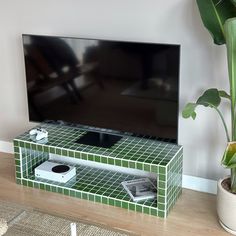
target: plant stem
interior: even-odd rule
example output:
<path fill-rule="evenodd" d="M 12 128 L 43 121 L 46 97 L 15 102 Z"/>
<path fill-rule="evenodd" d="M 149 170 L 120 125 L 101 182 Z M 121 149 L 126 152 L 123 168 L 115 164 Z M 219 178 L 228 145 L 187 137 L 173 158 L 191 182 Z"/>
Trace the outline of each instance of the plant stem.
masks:
<path fill-rule="evenodd" d="M 236 114 L 235 115 L 236 109 L 236 65 L 235 67 L 236 59 L 236 18 L 231 18 L 226 21 L 224 27 L 227 51 L 228 65 L 229 78 L 230 86 L 231 106 L 231 116 L 232 140 L 236 142 L 236 123 L 235 125 L 236 117 L 235 118 Z"/>
<path fill-rule="evenodd" d="M 226 123 L 222 114 L 218 108 L 214 106 L 215 109 L 219 115 L 221 119 L 226 133 L 228 143 L 229 141 L 230 143 L 230 138 L 229 133 L 227 128 Z"/>
<path fill-rule="evenodd" d="M 231 191 L 234 193 L 236 193 L 236 166 L 235 168 L 231 168 Z"/>

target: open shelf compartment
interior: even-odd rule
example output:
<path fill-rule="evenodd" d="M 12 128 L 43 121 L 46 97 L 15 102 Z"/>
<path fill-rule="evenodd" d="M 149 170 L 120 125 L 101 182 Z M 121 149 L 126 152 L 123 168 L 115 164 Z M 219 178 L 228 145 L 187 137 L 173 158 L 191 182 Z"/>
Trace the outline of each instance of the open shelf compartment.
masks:
<path fill-rule="evenodd" d="M 140 176 L 127 174 L 103 169 L 93 168 L 88 166 L 72 164 L 72 163 L 53 161 L 55 163 L 68 165 L 76 167 L 76 178 L 73 178 L 65 183 L 36 178 L 34 174 L 34 168 L 43 162 L 48 160 L 49 156 L 41 152 L 36 151 L 32 153 L 29 149 L 22 149 L 22 159 L 24 160 L 23 173 L 22 183 L 27 186 L 60 193 L 71 196 L 107 204 L 141 212 L 154 215 L 157 215 L 157 198 L 147 200 L 138 202 L 134 202 L 123 188 L 121 182 L 140 178 Z M 156 185 L 156 179 L 151 181 Z"/>

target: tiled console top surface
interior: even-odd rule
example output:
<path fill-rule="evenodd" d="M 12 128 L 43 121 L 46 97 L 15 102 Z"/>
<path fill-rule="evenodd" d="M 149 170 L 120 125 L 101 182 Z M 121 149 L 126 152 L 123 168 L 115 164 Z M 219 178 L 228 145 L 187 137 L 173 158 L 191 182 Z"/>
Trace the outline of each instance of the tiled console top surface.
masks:
<path fill-rule="evenodd" d="M 49 132 L 48 141 L 46 144 L 38 144 L 32 141 L 28 132 L 26 132 L 14 139 L 15 143 L 19 142 L 19 146 L 35 150 L 42 151 L 89 160 L 93 161 L 138 169 L 144 169 L 144 170 L 156 172 L 155 167 L 160 166 L 167 166 L 170 161 L 178 154 L 182 147 L 174 144 L 135 137 L 124 136 L 123 138 L 110 148 L 102 148 L 76 143 L 75 141 L 80 137 L 87 132 L 76 127 L 48 124 L 41 124 L 40 127 L 44 128 Z M 155 169 L 150 169 L 152 167 Z"/>

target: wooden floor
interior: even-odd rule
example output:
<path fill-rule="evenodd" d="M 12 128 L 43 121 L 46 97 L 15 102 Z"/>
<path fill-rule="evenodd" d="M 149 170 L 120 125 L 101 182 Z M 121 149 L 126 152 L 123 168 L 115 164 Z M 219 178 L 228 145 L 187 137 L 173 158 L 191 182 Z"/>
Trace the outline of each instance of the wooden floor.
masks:
<path fill-rule="evenodd" d="M 56 215 L 68 217 L 74 219 L 93 222 L 97 224 L 107 225 L 106 226 L 120 229 L 140 235 L 177 236 L 194 236 L 192 235 L 202 236 L 206 235 L 208 236 L 229 235 L 221 229 L 218 223 L 216 215 L 216 199 L 214 195 L 196 192 L 184 189 L 181 197 L 167 219 L 161 219 L 157 217 L 145 215 L 119 208 L 91 202 L 40 190 L 25 187 L 15 184 L 14 173 L 14 160 L 11 154 L 0 153 L 0 199 L 18 203 L 38 209 L 44 212 Z"/>

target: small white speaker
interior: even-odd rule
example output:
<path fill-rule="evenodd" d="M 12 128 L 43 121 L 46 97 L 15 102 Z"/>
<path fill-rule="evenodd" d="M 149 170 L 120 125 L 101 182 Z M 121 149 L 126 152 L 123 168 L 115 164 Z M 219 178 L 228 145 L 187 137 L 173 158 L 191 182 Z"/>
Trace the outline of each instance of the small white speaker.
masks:
<path fill-rule="evenodd" d="M 47 161 L 35 168 L 35 177 L 37 178 L 41 178 L 53 181 L 64 183 L 68 182 L 70 179 L 76 176 L 76 168 L 72 166 L 61 164 L 56 163 L 48 161 Z"/>

